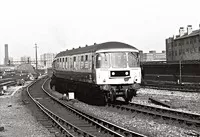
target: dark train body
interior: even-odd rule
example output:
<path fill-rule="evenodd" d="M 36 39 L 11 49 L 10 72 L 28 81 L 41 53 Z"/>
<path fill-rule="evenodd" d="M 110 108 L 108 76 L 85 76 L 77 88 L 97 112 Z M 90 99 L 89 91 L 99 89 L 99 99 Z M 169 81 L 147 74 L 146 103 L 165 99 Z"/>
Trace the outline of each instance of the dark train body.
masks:
<path fill-rule="evenodd" d="M 135 95 L 141 81 L 141 69 L 139 63 L 139 51 L 134 47 L 127 44 L 122 43 L 118 42 L 108 42 L 100 44 L 95 44 L 91 46 L 87 46 L 71 50 L 68 50 L 58 53 L 53 62 L 53 74 L 51 84 L 52 88 L 54 85 L 57 91 L 62 92 L 75 92 L 75 96 L 79 99 L 95 101 L 101 98 L 101 100 L 114 102 L 117 97 L 123 97 L 127 101 L 131 101 L 132 97 Z"/>
<path fill-rule="evenodd" d="M 194 60 L 192 61 L 171 62 L 149 62 L 143 63 L 141 64 L 143 79 L 142 81 L 147 83 L 151 83 L 176 84 L 192 84 L 199 85 L 200 83 L 200 61 L 196 60 Z"/>

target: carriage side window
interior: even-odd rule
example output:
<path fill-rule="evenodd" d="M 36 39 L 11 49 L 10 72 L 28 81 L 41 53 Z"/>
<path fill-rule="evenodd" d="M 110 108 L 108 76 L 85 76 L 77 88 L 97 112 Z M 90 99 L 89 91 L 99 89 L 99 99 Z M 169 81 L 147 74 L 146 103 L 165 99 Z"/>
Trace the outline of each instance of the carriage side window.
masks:
<path fill-rule="evenodd" d="M 138 53 L 130 52 L 128 54 L 128 61 L 129 67 L 139 67 Z"/>
<path fill-rule="evenodd" d="M 109 68 L 110 66 L 110 54 L 108 53 L 100 53 L 96 55 L 96 68 Z"/>
<path fill-rule="evenodd" d="M 64 59 L 63 57 L 63 61 L 64 63 Z"/>
<path fill-rule="evenodd" d="M 65 66 L 64 64 L 65 68 L 66 69 L 67 69 L 67 65 L 68 67 L 67 62 L 67 57 L 65 57 Z"/>
<path fill-rule="evenodd" d="M 84 56 L 81 56 L 81 61 L 84 61 L 84 57 L 83 59 Z"/>
<path fill-rule="evenodd" d="M 76 62 L 76 57 L 75 58 L 74 56 L 73 61 Z"/>
<path fill-rule="evenodd" d="M 60 57 L 60 61 L 61 63 L 61 59 Z"/>
<path fill-rule="evenodd" d="M 70 69 L 74 68 L 73 67 L 72 57 L 70 57 Z"/>
<path fill-rule="evenodd" d="M 85 56 L 85 61 L 88 61 L 88 55 Z"/>

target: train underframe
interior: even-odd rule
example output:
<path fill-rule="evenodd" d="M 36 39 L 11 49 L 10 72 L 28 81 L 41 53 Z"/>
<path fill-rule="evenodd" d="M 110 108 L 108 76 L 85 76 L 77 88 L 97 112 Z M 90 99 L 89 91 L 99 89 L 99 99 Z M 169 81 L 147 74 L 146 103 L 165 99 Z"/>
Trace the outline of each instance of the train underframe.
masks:
<path fill-rule="evenodd" d="M 127 102 L 127 103 L 131 101 L 134 95 L 135 96 L 137 95 L 137 91 L 140 87 L 139 84 L 135 83 L 134 84 L 122 85 L 103 85 L 99 86 L 102 87 L 100 88 L 104 90 L 105 98 L 106 102 L 112 102 L 112 103 L 116 101 L 116 98 L 120 97 L 124 98 L 125 102 Z"/>
<path fill-rule="evenodd" d="M 98 85 L 91 83 L 81 81 L 77 81 L 69 79 L 62 78 L 56 77 L 54 74 L 51 78 L 50 87 L 55 90 L 61 93 L 62 94 L 68 94 L 70 92 L 74 92 L 75 96 L 75 98 L 88 104 L 95 105 L 105 105 L 106 103 L 104 99 L 104 95 L 103 92 Z"/>
<path fill-rule="evenodd" d="M 70 80 L 70 79 L 59 78 L 54 75 L 53 75 L 51 79 L 50 86 L 53 89 L 63 94 L 67 94 L 70 92 L 74 92 L 75 94 L 75 98 L 76 98 L 86 103 L 94 105 L 104 105 L 109 102 L 115 102 L 117 97 L 123 97 L 126 102 L 130 102 L 132 100 L 133 96 L 136 96 L 137 89 L 139 89 L 139 84 L 135 83 L 131 85 L 102 85 L 100 86 L 93 83 L 91 83 L 79 81 Z"/>

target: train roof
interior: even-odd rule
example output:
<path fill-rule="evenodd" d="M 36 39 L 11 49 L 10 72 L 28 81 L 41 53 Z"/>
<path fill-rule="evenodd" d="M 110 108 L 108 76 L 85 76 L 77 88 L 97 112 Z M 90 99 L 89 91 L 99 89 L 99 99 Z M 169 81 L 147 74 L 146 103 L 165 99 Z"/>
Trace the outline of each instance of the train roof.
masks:
<path fill-rule="evenodd" d="M 135 50 L 139 50 L 138 49 L 130 45 L 124 43 L 118 42 L 104 42 L 106 43 L 96 44 L 89 46 L 82 47 L 75 49 L 63 51 L 57 54 L 56 57 L 67 56 L 71 55 L 80 54 L 92 52 L 98 51 L 96 50 L 110 49 L 125 48 L 123 49 L 127 48 Z"/>

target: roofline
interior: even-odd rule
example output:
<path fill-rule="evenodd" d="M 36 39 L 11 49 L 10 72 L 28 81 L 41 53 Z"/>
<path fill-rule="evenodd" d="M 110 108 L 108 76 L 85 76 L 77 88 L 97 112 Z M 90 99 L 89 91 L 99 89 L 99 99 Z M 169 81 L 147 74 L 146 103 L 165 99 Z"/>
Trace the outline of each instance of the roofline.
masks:
<path fill-rule="evenodd" d="M 138 49 L 131 45 L 125 43 L 119 42 L 114 42 L 110 41 L 112 42 L 106 42 L 98 44 L 95 44 L 93 45 L 80 48 L 78 48 L 70 50 L 62 51 L 55 56 L 56 58 L 67 55 L 68 54 L 70 56 L 74 54 L 74 55 L 87 53 L 94 52 L 98 51 L 99 50 L 117 49 L 125 49 L 125 48 L 127 49 L 138 50 Z"/>
<path fill-rule="evenodd" d="M 200 35 L 200 33 L 198 34 L 197 32 L 196 34 L 183 36 L 181 37 L 176 38 L 173 40 L 178 40 L 187 38 Z"/>
<path fill-rule="evenodd" d="M 117 48 L 115 49 L 105 49 L 97 50 L 96 53 L 109 52 L 123 52 L 127 51 L 134 52 L 139 52 L 139 50 L 137 50 L 125 48 L 123 49 Z"/>

